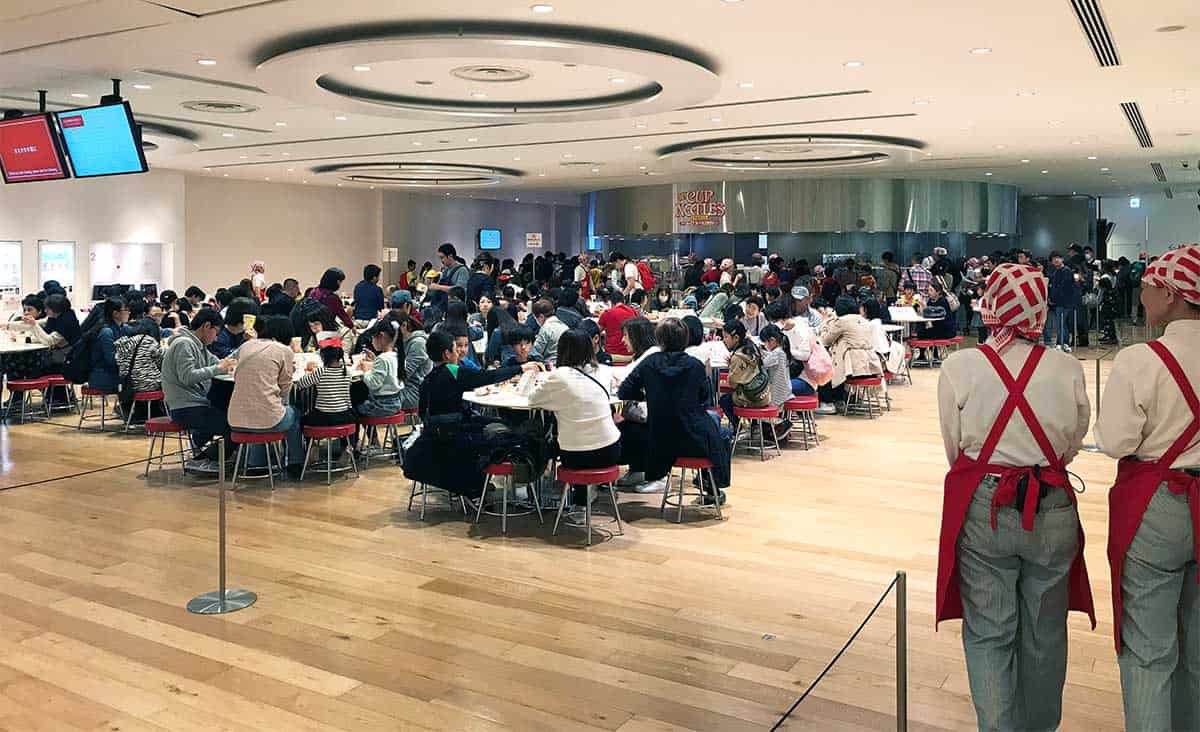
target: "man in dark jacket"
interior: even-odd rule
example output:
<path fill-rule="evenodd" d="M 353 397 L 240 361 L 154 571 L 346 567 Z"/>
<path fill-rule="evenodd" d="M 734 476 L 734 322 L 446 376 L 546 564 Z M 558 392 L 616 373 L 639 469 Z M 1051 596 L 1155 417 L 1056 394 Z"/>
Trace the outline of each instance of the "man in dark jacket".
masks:
<path fill-rule="evenodd" d="M 1072 314 L 1078 306 L 1080 297 L 1074 272 L 1066 266 L 1062 255 L 1056 252 L 1051 255 L 1051 266 L 1047 273 L 1049 284 L 1048 293 L 1051 309 L 1047 326 L 1044 332 L 1044 341 L 1047 346 L 1052 345 L 1052 331 L 1056 335 L 1057 347 L 1064 352 L 1071 352 L 1069 330 L 1072 324 Z"/>

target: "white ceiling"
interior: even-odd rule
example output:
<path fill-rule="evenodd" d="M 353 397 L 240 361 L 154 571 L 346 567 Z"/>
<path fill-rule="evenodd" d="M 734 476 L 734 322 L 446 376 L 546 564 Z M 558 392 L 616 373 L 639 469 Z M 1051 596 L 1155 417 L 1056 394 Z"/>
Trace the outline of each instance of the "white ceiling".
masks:
<path fill-rule="evenodd" d="M 0 0 L 0 107 L 28 107 L 42 88 L 59 107 L 94 105 L 117 76 L 139 119 L 184 127 L 198 135 L 194 146 L 166 146 L 151 158 L 152 165 L 238 178 L 333 185 L 337 178 L 309 172 L 316 165 L 341 162 L 416 161 L 489 165 L 526 170 L 527 177 L 505 182 L 504 191 L 585 190 L 658 182 L 713 179 L 714 173 L 691 167 L 687 156 L 658 157 L 656 150 L 680 142 L 753 134 L 870 134 L 924 141 L 926 153 L 864 168 L 778 175 L 917 176 L 1017 184 L 1028 194 L 1158 195 L 1169 185 L 1179 197 L 1196 197 L 1200 184 L 1200 67 L 1193 59 L 1200 36 L 1200 4 L 1192 0 L 1100 0 L 1123 65 L 1100 68 L 1067 0 L 1010 0 L 1002 5 L 958 0 L 810 2 L 791 0 L 545 0 L 555 12 L 535 15 L 531 0 L 460 0 L 420 4 L 390 0 L 35 0 Z M 690 48 L 710 59 L 721 82 L 716 96 L 694 109 L 643 116 L 515 124 L 485 120 L 415 120 L 314 107 L 260 91 L 265 76 L 255 70 L 267 47 L 286 36 L 353 24 L 452 21 L 539 23 L 636 33 Z M 585 82 L 546 70 L 521 88 L 520 95 L 569 96 L 602 87 L 609 71 L 586 69 Z M 398 90 L 417 77 L 438 74 L 436 64 L 380 61 L 370 85 Z M 200 114 L 179 106 L 194 99 L 238 102 L 259 108 L 250 114 Z M 1119 104 L 1137 101 L 1156 147 L 1140 149 Z M 1149 163 L 1162 162 L 1169 183 L 1156 182 Z M 342 78 L 358 76 L 346 69 L 328 69 Z M 1168 25 L 1187 26 L 1179 32 L 1155 32 Z M 726 177 L 766 177 L 758 171 Z M 488 61 L 473 56 L 454 65 Z"/>

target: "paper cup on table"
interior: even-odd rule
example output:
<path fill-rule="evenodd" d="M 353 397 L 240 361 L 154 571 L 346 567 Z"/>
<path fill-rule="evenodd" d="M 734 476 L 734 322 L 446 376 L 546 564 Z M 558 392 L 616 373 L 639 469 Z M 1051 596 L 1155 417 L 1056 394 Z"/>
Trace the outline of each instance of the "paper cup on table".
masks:
<path fill-rule="evenodd" d="M 247 313 L 243 315 L 243 324 L 246 329 L 253 329 L 256 322 L 256 315 Z"/>
<path fill-rule="evenodd" d="M 301 337 L 293 337 L 291 340 L 291 348 L 293 352 L 297 354 L 301 352 Z"/>

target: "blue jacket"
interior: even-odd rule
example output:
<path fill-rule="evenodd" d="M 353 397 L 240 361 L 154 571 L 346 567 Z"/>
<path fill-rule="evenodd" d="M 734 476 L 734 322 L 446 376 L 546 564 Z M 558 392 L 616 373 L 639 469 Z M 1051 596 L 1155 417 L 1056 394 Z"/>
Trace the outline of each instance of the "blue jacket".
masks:
<path fill-rule="evenodd" d="M 1057 307 L 1076 307 L 1079 303 L 1079 293 L 1075 283 L 1073 271 L 1067 266 L 1057 269 L 1051 268 L 1048 275 L 1049 283 L 1048 295 L 1051 305 Z"/>
<path fill-rule="evenodd" d="M 207 350 L 219 359 L 222 359 L 227 357 L 244 343 L 245 339 L 245 333 L 233 334 L 225 328 L 222 328 L 213 342 L 208 345 Z"/>
<path fill-rule="evenodd" d="M 111 325 L 100 328 L 91 345 L 92 368 L 88 378 L 88 386 L 108 392 L 116 392 L 121 382 L 115 355 L 115 340 L 120 336 Z"/>
<path fill-rule="evenodd" d="M 356 285 L 353 294 L 354 307 L 353 318 L 357 320 L 369 321 L 376 318 L 380 310 L 384 309 L 385 305 L 384 291 L 376 284 L 363 280 Z"/>

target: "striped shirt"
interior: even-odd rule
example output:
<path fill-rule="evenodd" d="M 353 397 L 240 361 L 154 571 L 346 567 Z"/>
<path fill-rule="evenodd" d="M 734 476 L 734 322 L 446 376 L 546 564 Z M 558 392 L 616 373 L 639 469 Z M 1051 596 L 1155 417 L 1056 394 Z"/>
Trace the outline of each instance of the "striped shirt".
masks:
<path fill-rule="evenodd" d="M 316 399 L 314 407 L 318 411 L 331 414 L 352 410 L 350 394 L 351 379 L 348 368 L 343 365 L 342 367 L 332 367 L 323 366 L 307 374 L 298 381 L 299 388 L 307 388 L 316 387 Z"/>
<path fill-rule="evenodd" d="M 135 336 L 128 336 L 117 339 L 114 344 L 116 360 L 120 377 L 124 379 L 132 374 L 132 380 L 135 391 L 155 391 L 160 389 L 162 354 L 159 342 L 150 335 L 140 334 Z"/>

